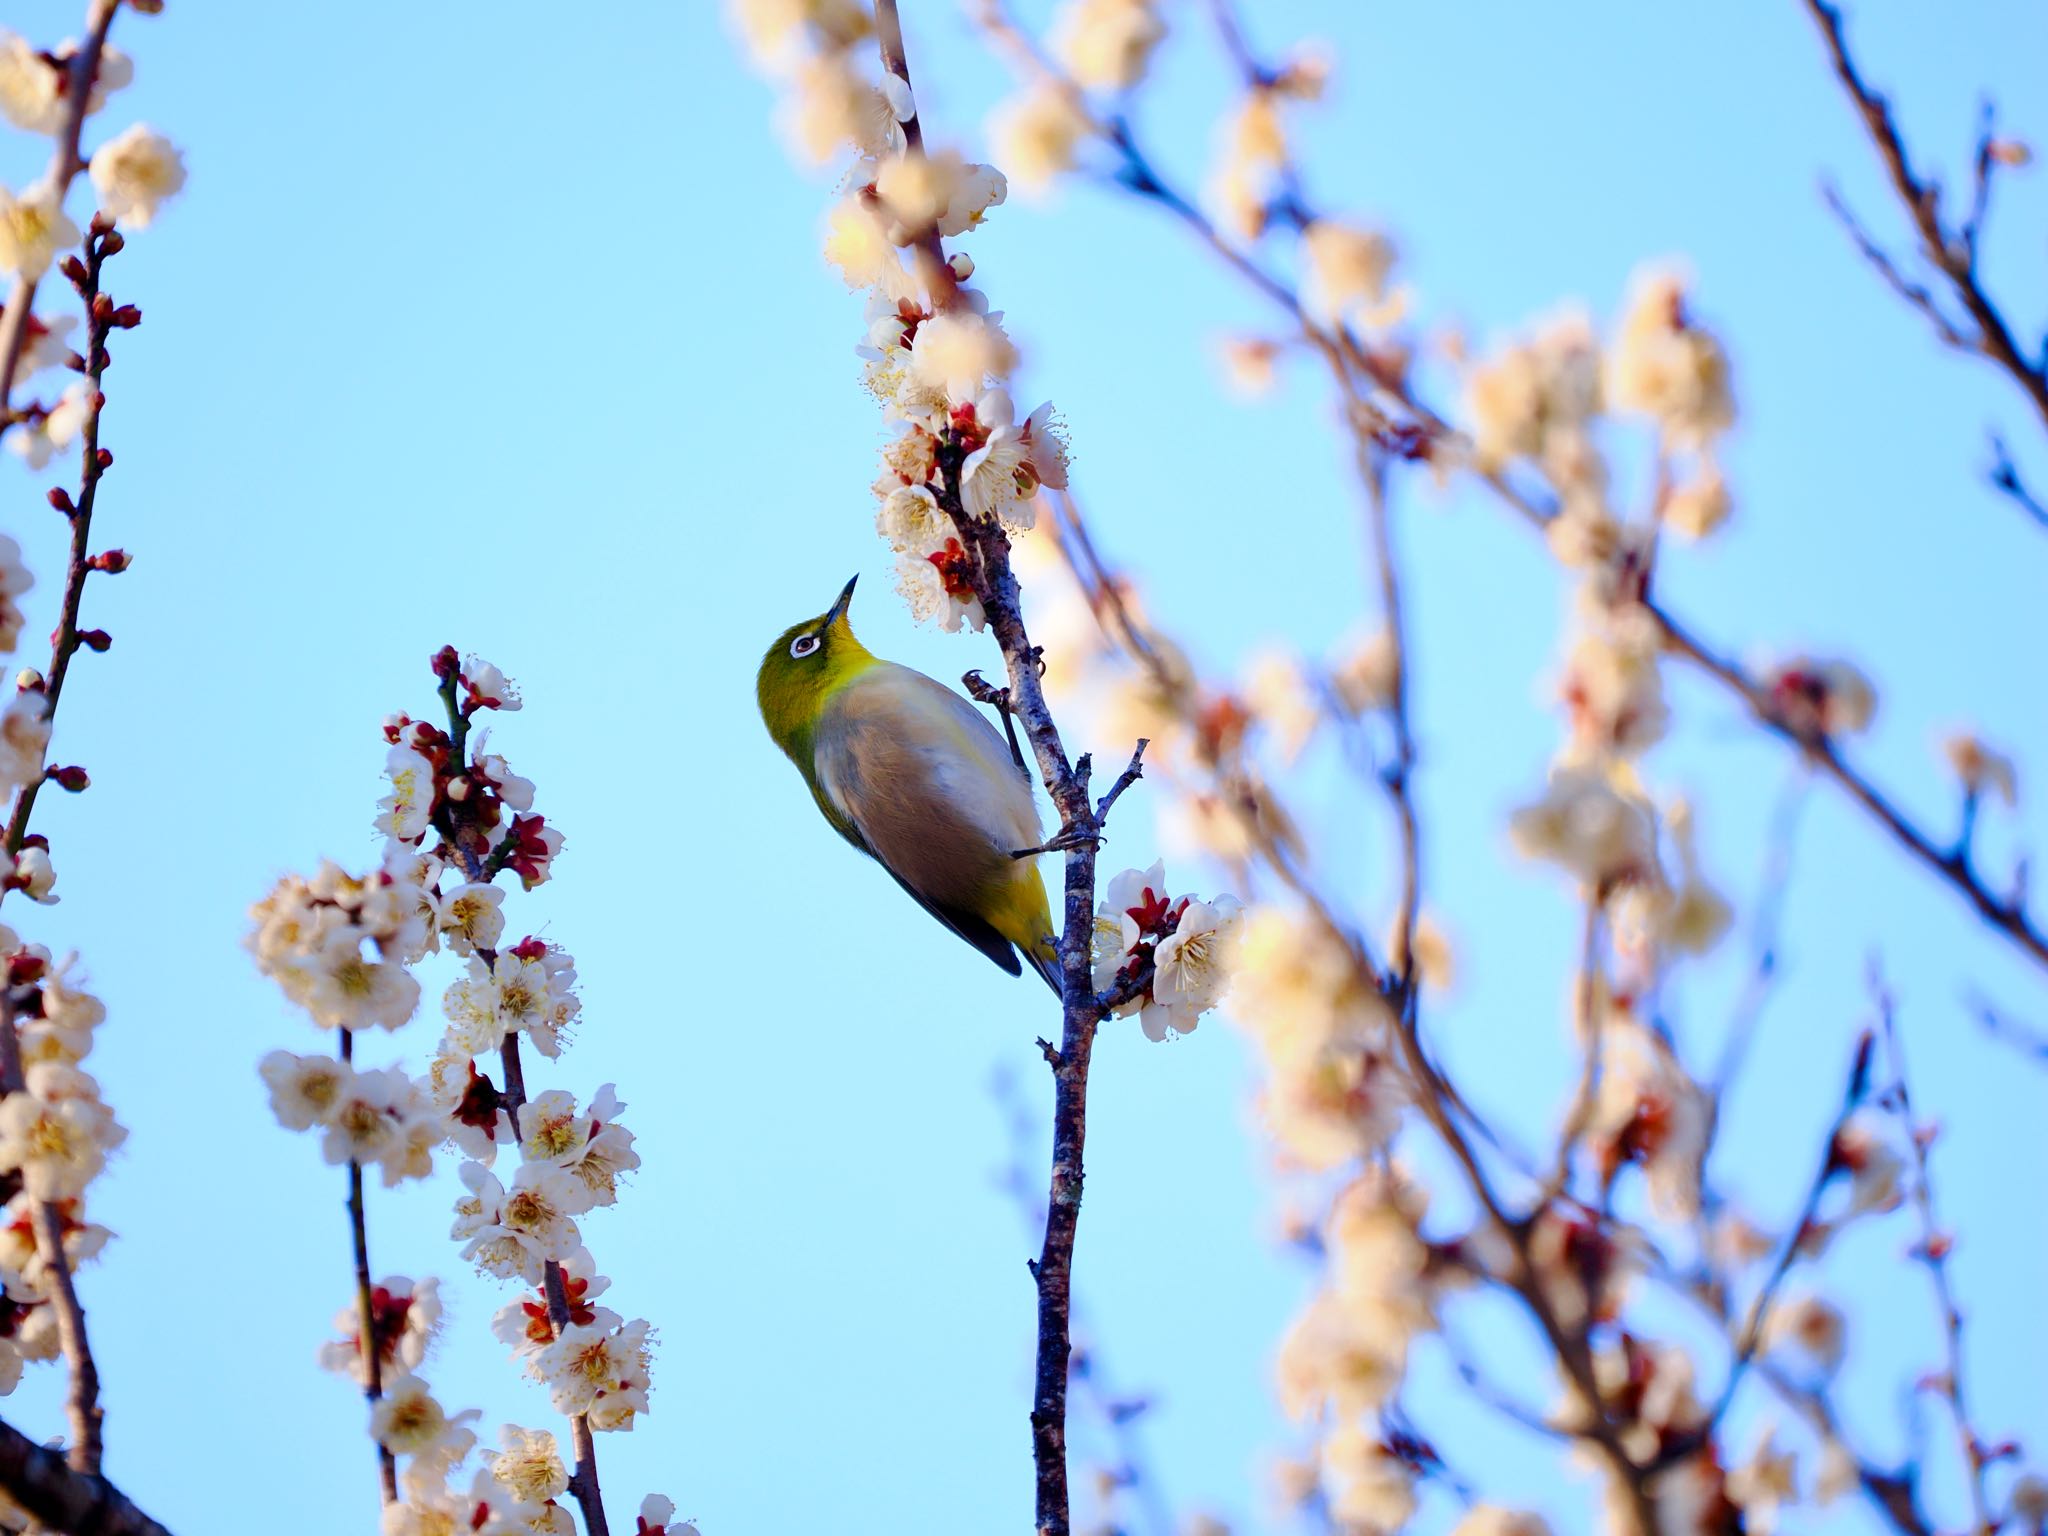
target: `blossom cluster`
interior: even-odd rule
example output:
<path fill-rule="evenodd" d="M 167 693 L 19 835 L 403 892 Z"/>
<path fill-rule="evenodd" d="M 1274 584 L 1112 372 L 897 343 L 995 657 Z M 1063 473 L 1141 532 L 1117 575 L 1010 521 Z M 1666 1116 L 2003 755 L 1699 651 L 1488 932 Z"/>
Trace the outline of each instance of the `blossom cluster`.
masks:
<path fill-rule="evenodd" d="M 1169 894 L 1160 862 L 1148 869 L 1124 871 L 1107 882 L 1094 922 L 1093 983 L 1099 993 L 1127 992 L 1112 1011 L 1119 1016 L 1138 1015 L 1145 1036 L 1155 1042 L 1194 1031 L 1202 1014 L 1218 1005 L 1227 990 L 1243 909 L 1236 899 L 1225 894 L 1209 900 Z"/>
<path fill-rule="evenodd" d="M 20 1380 L 24 1362 L 55 1359 L 60 1347 L 57 1319 L 50 1301 L 54 1279 L 36 1227 L 58 1232 L 66 1271 L 98 1254 L 111 1234 L 86 1216 L 86 1192 L 127 1135 L 101 1097 L 98 1082 L 80 1066 L 93 1047 L 106 1008 L 80 983 L 75 956 L 57 961 L 48 950 L 0 926 L 0 966 L 4 966 L 9 1013 L 0 1026 L 14 1033 L 22 1085 L 0 1097 L 0 1192 L 8 1196 L 0 1220 L 0 1393 L 11 1393 Z"/>
<path fill-rule="evenodd" d="M 611 1282 L 596 1271 L 580 1225 L 591 1211 L 617 1203 L 622 1179 L 641 1165 L 619 1096 L 607 1083 L 584 1104 L 564 1088 L 527 1093 L 518 1059 L 522 1044 L 557 1059 L 582 1011 L 573 956 L 533 936 L 508 941 L 504 874 L 530 889 L 550 879 L 563 837 L 533 810 L 534 787 L 487 746 L 477 717 L 519 709 L 520 695 L 496 667 L 448 648 L 433 658 L 446 724 L 395 716 L 384 723 L 387 788 L 374 823 L 386 841 L 380 865 L 360 878 L 325 864 L 310 878 L 288 877 L 253 908 L 249 945 L 258 967 L 323 1028 L 399 1030 L 417 1014 L 423 991 L 415 969 L 440 952 L 462 964 L 441 995 L 442 1033 L 421 1071 L 356 1066 L 351 1049 L 334 1056 L 273 1052 L 261 1063 L 276 1115 L 286 1128 L 321 1131 L 327 1161 L 381 1169 L 386 1185 L 433 1174 L 437 1154 L 453 1153 L 461 1186 L 450 1235 L 481 1275 L 518 1282 L 526 1295 L 499 1312 L 493 1329 L 524 1374 L 545 1385 L 556 1410 L 599 1431 L 630 1430 L 649 1406 L 652 1325 L 594 1304 Z M 552 1435 L 511 1426 L 471 1477 L 455 1480 L 475 1446 L 474 1412 L 447 1413 L 420 1374 L 442 1319 L 438 1283 L 396 1275 L 341 1312 L 320 1363 L 368 1385 L 373 1352 L 383 1387 L 370 1426 L 379 1445 L 404 1461 L 401 1501 L 385 1510 L 390 1536 L 464 1529 L 569 1533 L 575 1526 L 561 1500 L 571 1484 Z M 642 1530 L 670 1530 L 674 1508 L 657 1497 L 643 1507 Z"/>
<path fill-rule="evenodd" d="M 167 200 L 182 189 L 187 178 L 182 155 L 172 142 L 146 124 L 135 123 L 99 144 L 84 160 L 101 216 L 132 232 L 150 226 Z M 71 71 L 81 44 L 70 39 L 45 52 L 12 32 L 0 30 L 0 114 L 17 130 L 62 141 L 70 131 Z M 81 230 L 64 208 L 68 182 L 57 178 L 67 159 L 60 153 L 42 177 L 17 190 L 0 185 L 0 269 L 35 284 L 67 249 L 80 243 Z M 90 410 L 90 386 L 82 380 L 67 387 L 58 399 L 12 402 L 16 422 L 6 444 L 32 468 L 42 468 L 56 451 L 75 441 Z M 60 366 L 84 373 L 84 364 L 67 344 L 76 317 L 31 315 L 25 318 L 17 381 Z M 84 111 L 88 117 L 101 112 L 110 96 L 133 82 L 134 62 L 116 46 L 103 45 Z"/>
<path fill-rule="evenodd" d="M 918 620 L 934 619 L 949 631 L 985 623 L 964 523 L 992 524 L 1016 533 L 1033 526 L 1037 490 L 1067 484 L 1067 445 L 1049 404 L 1019 418 L 1007 383 L 1018 353 L 986 295 L 967 285 L 975 268 L 964 252 L 941 260 L 938 241 L 968 233 L 1007 198 L 1004 174 L 949 150 L 912 149 L 904 126 L 916 118 L 910 85 L 892 72 L 873 79 L 861 47 L 868 26 L 843 6 L 741 0 L 736 13 L 760 57 L 786 81 L 796 138 L 814 160 L 849 151 L 856 157 L 827 221 L 824 253 L 852 287 L 870 292 L 861 355 L 865 386 L 881 405 L 892 432 L 876 481 L 877 529 L 895 554 L 899 587 Z M 1140 0 L 1091 0 L 1076 23 L 1078 43 L 1105 71 L 1129 67 L 1150 46 L 1129 19 L 1151 14 Z"/>

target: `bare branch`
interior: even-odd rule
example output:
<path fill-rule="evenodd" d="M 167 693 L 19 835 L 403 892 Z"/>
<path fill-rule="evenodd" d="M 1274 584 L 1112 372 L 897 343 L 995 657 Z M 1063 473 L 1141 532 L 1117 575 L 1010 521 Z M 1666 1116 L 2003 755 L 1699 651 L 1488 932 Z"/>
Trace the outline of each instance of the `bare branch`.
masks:
<path fill-rule="evenodd" d="M 70 1536 L 170 1536 L 170 1532 L 102 1476 L 75 1471 L 58 1452 L 35 1443 L 10 1425 L 0 1421 L 0 1489 L 44 1528 Z"/>
<path fill-rule="evenodd" d="M 1822 35 L 1833 69 L 1861 118 L 1885 172 L 1918 237 L 1922 256 L 1946 279 L 1953 296 L 1967 314 L 1974 333 L 1965 338 L 1956 326 L 1937 323 L 1944 340 L 1987 357 L 2019 386 L 2048 426 L 2048 357 L 2026 358 L 1999 306 L 1979 282 L 1978 241 L 1988 204 L 1993 166 L 1990 108 L 1986 105 L 1981 115 L 1970 213 L 1960 229 L 1952 232 L 1942 221 L 1939 187 L 1914 167 L 1888 100 L 1866 82 L 1849 48 L 1839 7 L 1824 0 L 1803 0 Z M 1929 303 L 1912 302 L 1932 319 L 1937 313 Z M 1858 242 L 1870 256 L 1875 244 L 1859 234 Z"/>

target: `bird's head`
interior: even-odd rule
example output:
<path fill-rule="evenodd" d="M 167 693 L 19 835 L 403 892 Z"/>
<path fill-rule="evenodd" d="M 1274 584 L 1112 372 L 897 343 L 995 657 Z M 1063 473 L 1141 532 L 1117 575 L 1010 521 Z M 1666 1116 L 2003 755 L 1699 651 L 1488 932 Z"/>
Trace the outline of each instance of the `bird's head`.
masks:
<path fill-rule="evenodd" d="M 847 615 L 858 576 L 849 580 L 826 612 L 788 628 L 769 648 L 759 667 L 756 698 L 764 721 L 779 747 L 801 762 L 820 712 L 839 687 L 876 661 L 853 634 Z"/>

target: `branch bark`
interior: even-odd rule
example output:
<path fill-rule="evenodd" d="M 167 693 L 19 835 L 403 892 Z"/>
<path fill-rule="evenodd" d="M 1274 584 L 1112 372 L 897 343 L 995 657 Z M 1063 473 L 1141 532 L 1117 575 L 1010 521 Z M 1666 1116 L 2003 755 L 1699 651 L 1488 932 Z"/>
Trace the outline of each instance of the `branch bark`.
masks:
<path fill-rule="evenodd" d="M 170 1536 L 169 1531 L 102 1476 L 75 1471 L 58 1452 L 35 1443 L 10 1425 L 0 1421 L 0 1489 L 44 1528 L 70 1536 Z"/>
<path fill-rule="evenodd" d="M 118 313 L 100 290 L 101 273 L 106 259 L 124 248 L 121 235 L 95 220 L 87 235 L 84 261 L 71 269 L 86 312 L 86 380 L 91 388 L 82 433 L 79 492 L 75 499 L 58 490 L 50 495 L 71 522 L 71 538 L 59 622 L 53 634 L 50 664 L 43 683 L 46 726 L 52 730 L 72 659 L 80 648 L 90 643 L 103 650 L 108 642 L 103 634 L 82 632 L 79 623 L 84 585 L 97 566 L 91 551 L 91 527 L 98 486 L 112 458 L 100 448 L 99 429 L 104 403 L 101 382 L 108 361 L 107 344 Z M 23 848 L 42 783 L 38 778 L 17 789 L 4 833 L 5 870 L 0 870 L 0 902 L 14 887 L 13 864 Z"/>

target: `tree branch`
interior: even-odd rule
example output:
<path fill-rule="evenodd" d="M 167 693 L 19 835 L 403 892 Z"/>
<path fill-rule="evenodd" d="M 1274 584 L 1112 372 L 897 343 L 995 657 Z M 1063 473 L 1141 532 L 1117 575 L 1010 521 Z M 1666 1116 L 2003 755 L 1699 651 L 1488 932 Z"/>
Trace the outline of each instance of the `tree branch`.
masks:
<path fill-rule="evenodd" d="M 119 0 L 88 0 L 86 38 L 70 61 L 66 86 L 66 114 L 46 176 L 61 204 L 73 179 L 83 167 L 80 148 L 83 127 L 104 48 Z M 0 314 L 0 437 L 14 421 L 12 400 L 37 287 L 36 279 L 16 276 Z"/>
<path fill-rule="evenodd" d="M 1935 323 L 1944 340 L 1987 357 L 2016 383 L 2048 426 L 2048 357 L 2026 358 L 2001 310 L 1981 284 L 1978 267 L 1978 242 L 1988 203 L 1993 164 L 1989 108 L 1985 109 L 1978 139 L 1971 210 L 1960 230 L 1950 231 L 1941 218 L 1939 187 L 1915 170 L 1887 99 L 1865 81 L 1848 46 L 1841 9 L 1825 0 L 1803 0 L 1822 35 L 1834 71 L 1861 118 L 1885 172 L 1918 237 L 1923 257 L 1946 279 L 1954 297 L 1968 315 L 1974 335 L 1940 319 L 1930 299 L 1906 297 Z M 1888 260 L 1879 259 L 1874 243 L 1858 233 L 1858 243 L 1897 289 L 1902 287 Z"/>
<path fill-rule="evenodd" d="M 10 1425 L 0 1421 L 0 1489 L 44 1528 L 70 1536 L 171 1536 L 168 1531 L 102 1476 L 75 1471 L 58 1452 L 37 1444 Z"/>
<path fill-rule="evenodd" d="M 1937 1214 L 1930 1155 L 1932 1131 L 1916 1126 L 1896 1016 L 1895 999 L 1879 978 L 1872 976 L 1882 1026 L 1895 1080 L 1898 1112 L 1912 1150 L 1915 1174 L 1910 1195 L 1921 1227 L 1921 1241 L 1914 1253 L 1927 1267 L 1939 1306 L 1945 1363 L 1938 1384 L 1953 1422 L 1973 1510 L 1972 1536 L 1991 1536 L 1995 1523 L 1984 1477 L 1990 1457 L 1974 1427 L 1967 1403 L 1964 1372 L 1963 1317 L 1956 1299 L 1949 1265 L 1954 1239 L 1941 1229 Z"/>
<path fill-rule="evenodd" d="M 96 1477 L 101 1466 L 103 1411 L 99 1402 L 99 1375 L 90 1347 L 85 1318 L 63 1246 L 63 1219 L 49 1202 L 30 1197 L 31 1225 L 37 1253 L 46 1275 L 38 1289 L 43 1289 L 57 1319 L 60 1343 L 70 1373 L 65 1410 L 72 1440 L 65 1459 L 74 1472 Z M 0 1028 L 0 1097 L 27 1092 L 16 1016 L 10 1005 Z"/>
<path fill-rule="evenodd" d="M 90 390 L 82 434 L 79 495 L 75 498 L 61 488 L 50 492 L 50 501 L 70 519 L 71 537 L 59 622 L 53 634 L 50 664 L 42 682 L 46 728 L 52 730 L 72 659 L 81 647 L 104 651 L 111 642 L 103 631 L 80 631 L 79 622 L 83 591 L 88 575 L 97 569 L 112 573 L 125 567 L 125 556 L 91 554 L 91 527 L 98 486 L 113 457 L 99 446 L 99 429 L 105 398 L 100 385 L 108 362 L 107 343 L 112 330 L 137 325 L 141 316 L 131 307 L 116 308 L 100 288 L 103 263 L 124 247 L 119 232 L 96 217 L 87 234 L 84 261 L 67 257 L 66 268 L 84 303 L 87 324 L 85 375 Z M 22 851 L 43 779 L 35 779 L 18 788 L 3 836 L 7 868 L 0 871 L 0 901 L 19 884 L 13 877 L 14 862 Z"/>
<path fill-rule="evenodd" d="M 364 1363 L 364 1396 L 372 1406 L 382 1399 L 382 1362 L 376 1322 L 370 1264 L 362 1166 L 356 1158 L 349 1158 L 347 1165 L 347 1208 L 351 1230 L 359 1347 Z M 398 1502 L 395 1455 L 379 1441 L 373 1441 L 378 1464 L 381 1499 L 386 1506 Z M 338 1056 L 345 1063 L 353 1063 L 353 1032 L 344 1027 L 340 1032 Z"/>

